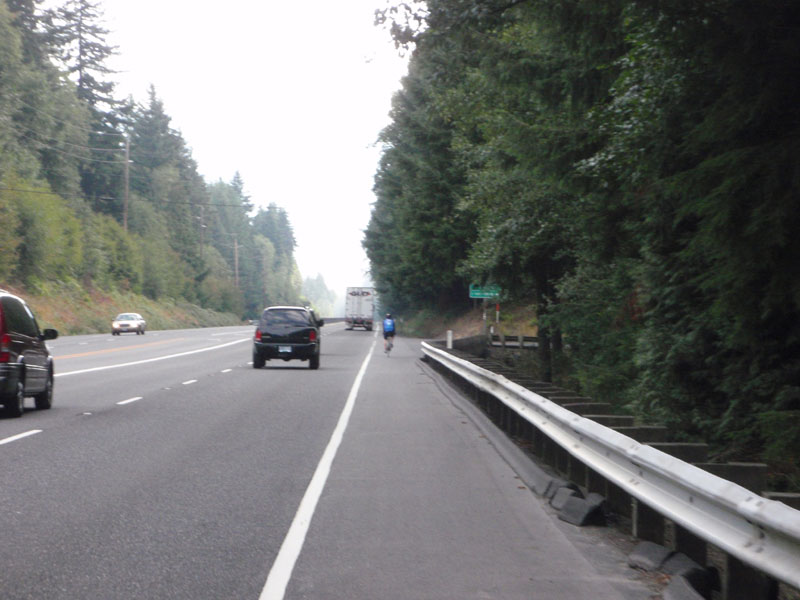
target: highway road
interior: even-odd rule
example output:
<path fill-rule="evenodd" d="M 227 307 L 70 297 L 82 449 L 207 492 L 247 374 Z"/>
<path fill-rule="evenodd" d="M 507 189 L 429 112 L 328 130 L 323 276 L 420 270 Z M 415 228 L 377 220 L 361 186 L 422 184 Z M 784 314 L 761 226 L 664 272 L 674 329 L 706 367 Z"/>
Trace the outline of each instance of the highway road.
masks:
<path fill-rule="evenodd" d="M 17 599 L 448 599 L 644 599 L 658 597 L 651 583 L 626 566 L 625 543 L 600 530 L 575 528 L 557 520 L 543 501 L 526 488 L 497 451 L 490 435 L 464 408 L 465 399 L 420 360 L 419 340 L 399 338 L 390 358 L 382 353 L 382 341 L 374 332 L 345 331 L 341 322 L 323 327 L 321 368 L 313 372 L 302 362 L 268 362 L 264 370 L 251 368 L 251 326 L 148 332 L 145 336 L 111 334 L 62 337 L 49 343 L 57 365 L 53 409 L 37 412 L 29 398 L 22 418 L 0 420 L 0 599 Z"/>

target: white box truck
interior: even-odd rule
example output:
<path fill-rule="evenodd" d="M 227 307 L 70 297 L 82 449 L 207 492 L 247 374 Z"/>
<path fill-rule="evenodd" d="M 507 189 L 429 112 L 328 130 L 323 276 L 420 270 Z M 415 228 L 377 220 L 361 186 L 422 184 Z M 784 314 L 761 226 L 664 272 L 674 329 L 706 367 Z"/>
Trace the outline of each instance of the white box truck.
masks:
<path fill-rule="evenodd" d="M 362 327 L 369 331 L 373 329 L 375 295 L 375 288 L 368 287 L 347 287 L 345 303 L 345 321 L 347 330 L 351 330 L 355 327 Z"/>

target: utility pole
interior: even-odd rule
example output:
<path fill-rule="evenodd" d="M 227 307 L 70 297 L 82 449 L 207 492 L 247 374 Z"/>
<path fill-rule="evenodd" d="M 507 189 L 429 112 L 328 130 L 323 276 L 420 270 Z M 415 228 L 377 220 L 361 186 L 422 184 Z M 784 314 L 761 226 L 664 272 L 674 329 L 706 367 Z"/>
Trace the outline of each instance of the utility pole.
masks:
<path fill-rule="evenodd" d="M 130 144 L 128 135 L 125 135 L 125 148 L 124 171 L 124 194 L 123 217 L 123 228 L 126 233 L 128 230 L 128 213 L 129 191 L 129 173 L 130 151 Z"/>
<path fill-rule="evenodd" d="M 239 290 L 239 271 L 238 248 L 238 236 L 234 233 L 234 255 L 235 277 L 235 287 Z"/>
<path fill-rule="evenodd" d="M 204 231 L 206 227 L 204 223 L 204 204 L 200 204 L 200 218 L 199 216 L 200 222 L 201 242 L 200 255 L 202 259 L 204 255 Z"/>

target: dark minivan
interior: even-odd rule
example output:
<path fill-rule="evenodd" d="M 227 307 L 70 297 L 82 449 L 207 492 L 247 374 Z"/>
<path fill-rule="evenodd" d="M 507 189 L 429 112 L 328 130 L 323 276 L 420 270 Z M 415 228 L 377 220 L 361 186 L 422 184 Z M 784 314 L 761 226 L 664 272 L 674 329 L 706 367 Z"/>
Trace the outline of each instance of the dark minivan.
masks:
<path fill-rule="evenodd" d="M 317 318 L 312 310 L 304 307 L 288 306 L 275 306 L 265 308 L 257 325 L 254 337 L 253 358 L 253 367 L 257 369 L 264 367 L 267 360 L 276 359 L 287 361 L 294 359 L 308 360 L 310 369 L 318 369 L 320 364 L 320 329 L 325 321 Z"/>
<path fill-rule="evenodd" d="M 48 409 L 52 407 L 54 370 L 53 362 L 44 340 L 54 339 L 59 335 L 55 329 L 47 329 L 40 331 L 33 314 L 24 300 L 0 288 L 0 402 L 3 406 L 3 413 L 10 417 L 20 417 L 24 410 L 24 397 L 33 396 L 37 409 Z"/>

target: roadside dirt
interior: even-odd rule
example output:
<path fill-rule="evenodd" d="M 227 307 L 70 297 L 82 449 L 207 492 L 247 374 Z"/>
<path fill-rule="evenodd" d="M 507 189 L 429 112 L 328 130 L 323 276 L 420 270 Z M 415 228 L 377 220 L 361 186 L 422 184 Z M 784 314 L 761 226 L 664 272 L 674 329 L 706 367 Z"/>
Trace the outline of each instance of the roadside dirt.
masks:
<path fill-rule="evenodd" d="M 499 322 L 495 309 L 495 305 L 488 305 L 486 312 L 486 327 L 492 327 L 495 333 L 513 336 L 521 335 L 530 336 L 536 336 L 538 332 L 535 310 L 528 306 L 518 306 L 500 307 Z M 433 318 L 422 322 L 421 327 L 425 331 L 425 336 L 434 339 L 441 339 L 445 337 L 448 330 L 453 330 L 455 339 L 480 335 L 484 331 L 483 308 L 476 308 L 456 318 L 443 320 Z"/>

